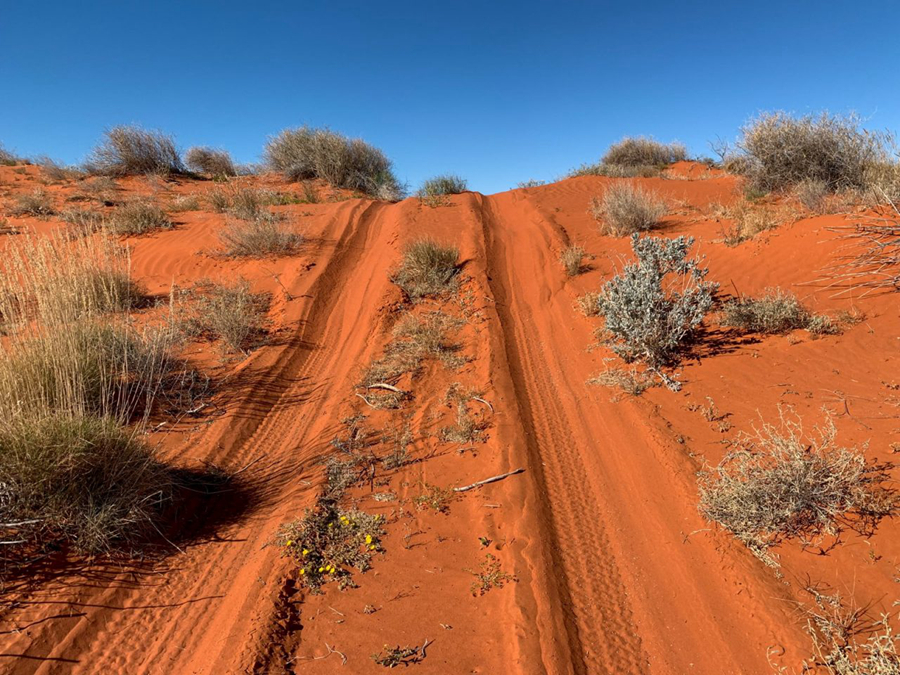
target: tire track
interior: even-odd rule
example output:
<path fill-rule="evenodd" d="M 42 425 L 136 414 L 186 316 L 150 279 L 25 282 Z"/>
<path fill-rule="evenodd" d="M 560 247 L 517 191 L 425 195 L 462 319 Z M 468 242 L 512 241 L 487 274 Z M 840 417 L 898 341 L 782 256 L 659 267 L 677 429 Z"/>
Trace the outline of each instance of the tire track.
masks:
<path fill-rule="evenodd" d="M 559 595 L 564 605 L 565 623 L 575 673 L 613 673 L 620 675 L 646 672 L 647 658 L 631 616 L 629 601 L 600 518 L 604 508 L 594 498 L 592 487 L 586 479 L 580 454 L 587 451 L 569 430 L 583 424 L 582 420 L 572 419 L 558 402 L 558 392 L 567 390 L 571 383 L 559 380 L 558 373 L 551 372 L 546 356 L 531 338 L 538 333 L 535 313 L 521 290 L 531 269 L 519 277 L 510 262 L 509 226 L 499 217 L 490 197 L 483 197 L 482 216 L 486 245 L 489 282 L 497 304 L 507 357 L 517 397 L 520 402 L 529 458 L 536 474 L 539 489 L 545 493 L 551 528 L 549 546 L 553 567 L 558 570 Z M 534 224 L 516 223 L 514 233 L 517 256 L 522 256 L 531 244 L 536 252 L 539 247 L 526 239 L 535 237 L 535 232 L 524 232 Z M 530 283 L 539 283 L 539 279 L 531 277 Z M 550 247 L 541 243 L 544 252 Z"/>

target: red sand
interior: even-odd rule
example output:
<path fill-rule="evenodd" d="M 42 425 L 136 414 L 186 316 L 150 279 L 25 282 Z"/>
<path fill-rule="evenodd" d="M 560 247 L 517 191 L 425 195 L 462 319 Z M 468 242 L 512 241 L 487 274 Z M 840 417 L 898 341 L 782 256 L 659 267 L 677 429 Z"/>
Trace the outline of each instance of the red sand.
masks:
<path fill-rule="evenodd" d="M 815 284 L 841 244 L 831 226 L 851 220 L 844 216 L 806 217 L 731 249 L 719 241 L 723 223 L 708 216 L 708 204 L 735 200 L 735 180 L 692 164 L 672 169 L 679 179 L 638 179 L 675 205 L 661 235 L 691 234 L 723 291 L 754 295 L 773 285 L 793 291 L 815 311 L 861 310 L 867 318 L 839 335 L 813 340 L 805 334 L 732 340 L 683 366 L 681 393 L 658 388 L 613 403 L 611 390 L 585 384 L 610 353 L 590 348 L 599 321 L 583 317 L 572 307 L 578 295 L 598 288 L 629 253 L 628 240 L 602 236 L 586 208 L 609 180 L 588 176 L 491 196 L 467 192 L 434 209 L 411 198 L 395 205 L 359 200 L 280 207 L 309 239 L 297 256 L 240 262 L 213 255 L 224 217 L 208 212 L 175 213 L 176 229 L 131 239 L 134 274 L 150 293 L 165 295 L 171 286 L 246 276 L 256 290 L 272 293 L 273 341 L 242 361 L 219 365 L 209 345 L 195 344 L 188 350 L 220 380 L 213 413 L 163 428 L 149 437 L 171 461 L 191 467 L 208 461 L 243 474 L 260 489 L 257 505 L 225 530 L 153 564 L 89 561 L 44 575 L 3 599 L 1 670 L 10 673 L 382 673 L 370 656 L 385 646 L 431 644 L 414 673 L 546 673 L 764 674 L 781 665 L 794 672 L 811 650 L 797 610 L 806 578 L 828 584 L 879 614 L 899 596 L 893 579 L 900 557 L 897 523 L 885 519 L 870 538 L 849 533 L 828 553 L 781 545 L 782 580 L 730 536 L 707 523 L 697 512 L 696 471 L 726 453 L 723 441 L 761 418 L 776 420 L 778 404 L 791 404 L 810 427 L 831 409 L 844 445 L 869 442 L 868 457 L 885 461 L 900 435 L 898 398 L 900 316 L 896 296 L 834 297 L 834 291 Z M 385 553 L 344 593 L 330 583 L 320 596 L 302 591 L 293 565 L 270 542 L 277 528 L 311 505 L 323 476 L 320 463 L 344 418 L 361 411 L 374 429 L 394 429 L 409 417 L 417 462 L 384 477 L 376 492 L 395 491 L 400 501 L 375 502 L 367 486 L 352 493 L 362 508 L 388 517 Z M 446 301 L 444 310 L 469 317 L 460 337 L 468 363 L 456 372 L 432 363 L 422 377 L 402 384 L 415 395 L 402 411 L 371 411 L 354 393 L 361 369 L 381 352 L 397 317 L 400 294 L 388 277 L 406 243 L 426 235 L 459 246 L 464 264 L 461 300 Z M 441 399 L 451 382 L 478 389 L 493 407 L 487 441 L 462 454 L 436 436 L 456 415 Z M 446 514 L 418 510 L 408 500 L 422 492 L 422 482 L 447 488 L 519 468 L 526 472 L 459 496 Z M 468 586 L 488 551 L 518 580 L 474 598 Z M 0 168 L 2 202 L 36 186 L 37 168 Z M 126 193 L 201 193 L 213 184 L 181 181 L 148 186 L 142 178 L 120 181 Z M 591 271 L 569 280 L 556 258 L 572 242 L 596 256 Z M 723 434 L 692 408 L 710 397 L 734 427 Z M 16 228 L 49 231 L 57 221 L 9 218 Z M 252 180 L 290 192 L 298 188 L 268 176 Z M 49 187 L 61 208 L 73 185 Z"/>

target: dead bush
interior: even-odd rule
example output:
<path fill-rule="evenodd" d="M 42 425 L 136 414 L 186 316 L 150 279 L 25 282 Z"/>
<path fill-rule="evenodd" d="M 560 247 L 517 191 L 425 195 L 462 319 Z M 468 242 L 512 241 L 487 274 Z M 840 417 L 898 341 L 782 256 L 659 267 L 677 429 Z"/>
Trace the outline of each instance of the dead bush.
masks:
<path fill-rule="evenodd" d="M 105 175 L 116 176 L 147 174 L 165 175 L 183 173 L 184 168 L 173 138 L 159 131 L 150 131 L 134 125 L 120 125 L 112 128 L 105 132 L 104 139 L 92 152 L 86 166 L 89 172 Z"/>
<path fill-rule="evenodd" d="M 14 166 L 19 163 L 20 159 L 13 153 L 6 149 L 0 143 L 0 166 Z"/>
<path fill-rule="evenodd" d="M 608 187 L 602 198 L 592 198 L 590 213 L 601 223 L 601 228 L 604 233 L 616 236 L 624 236 L 639 232 L 647 231 L 655 227 L 667 211 L 666 204 L 653 193 L 628 183 L 616 183 Z"/>
<path fill-rule="evenodd" d="M 18 196 L 13 205 L 8 211 L 9 215 L 18 217 L 27 216 L 32 216 L 44 218 L 54 215 L 56 213 L 50 194 L 44 190 L 39 188 L 31 192 Z"/>

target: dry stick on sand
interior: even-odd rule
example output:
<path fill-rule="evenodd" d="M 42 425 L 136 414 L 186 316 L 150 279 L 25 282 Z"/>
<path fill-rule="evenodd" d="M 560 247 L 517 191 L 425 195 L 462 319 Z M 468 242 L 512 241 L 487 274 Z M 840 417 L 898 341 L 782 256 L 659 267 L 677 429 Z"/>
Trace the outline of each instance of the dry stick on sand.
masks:
<path fill-rule="evenodd" d="M 502 480 L 510 476 L 522 473 L 526 470 L 524 468 L 520 468 L 513 471 L 488 478 L 466 486 L 454 488 L 454 491 L 459 492 L 463 492 L 471 490 L 484 485 Z"/>

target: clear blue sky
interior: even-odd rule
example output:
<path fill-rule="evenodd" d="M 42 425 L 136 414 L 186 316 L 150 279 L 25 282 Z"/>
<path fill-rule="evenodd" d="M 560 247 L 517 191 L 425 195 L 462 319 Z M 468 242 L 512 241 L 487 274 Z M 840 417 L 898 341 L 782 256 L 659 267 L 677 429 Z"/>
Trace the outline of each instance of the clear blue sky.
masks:
<path fill-rule="evenodd" d="M 228 148 L 239 161 L 256 161 L 266 137 L 283 128 L 308 123 L 362 137 L 384 149 L 394 161 L 398 175 L 414 188 L 428 175 L 452 171 L 469 179 L 471 189 L 495 193 L 528 178 L 552 179 L 583 162 L 596 159 L 610 143 L 627 134 L 649 134 L 661 140 L 682 140 L 693 153 L 708 154 L 707 141 L 717 135 L 733 138 L 741 123 L 760 110 L 860 112 L 871 127 L 900 129 L 900 43 L 893 34 L 900 23 L 900 3 L 883 0 L 846 2 L 838 0 L 598 2 L 458 1 L 454 3 L 230 0 L 80 1 L 0 1 L 0 143 L 24 156 L 45 154 L 66 162 L 81 161 L 108 125 L 134 122 L 173 133 L 182 148 L 198 144 Z"/>

